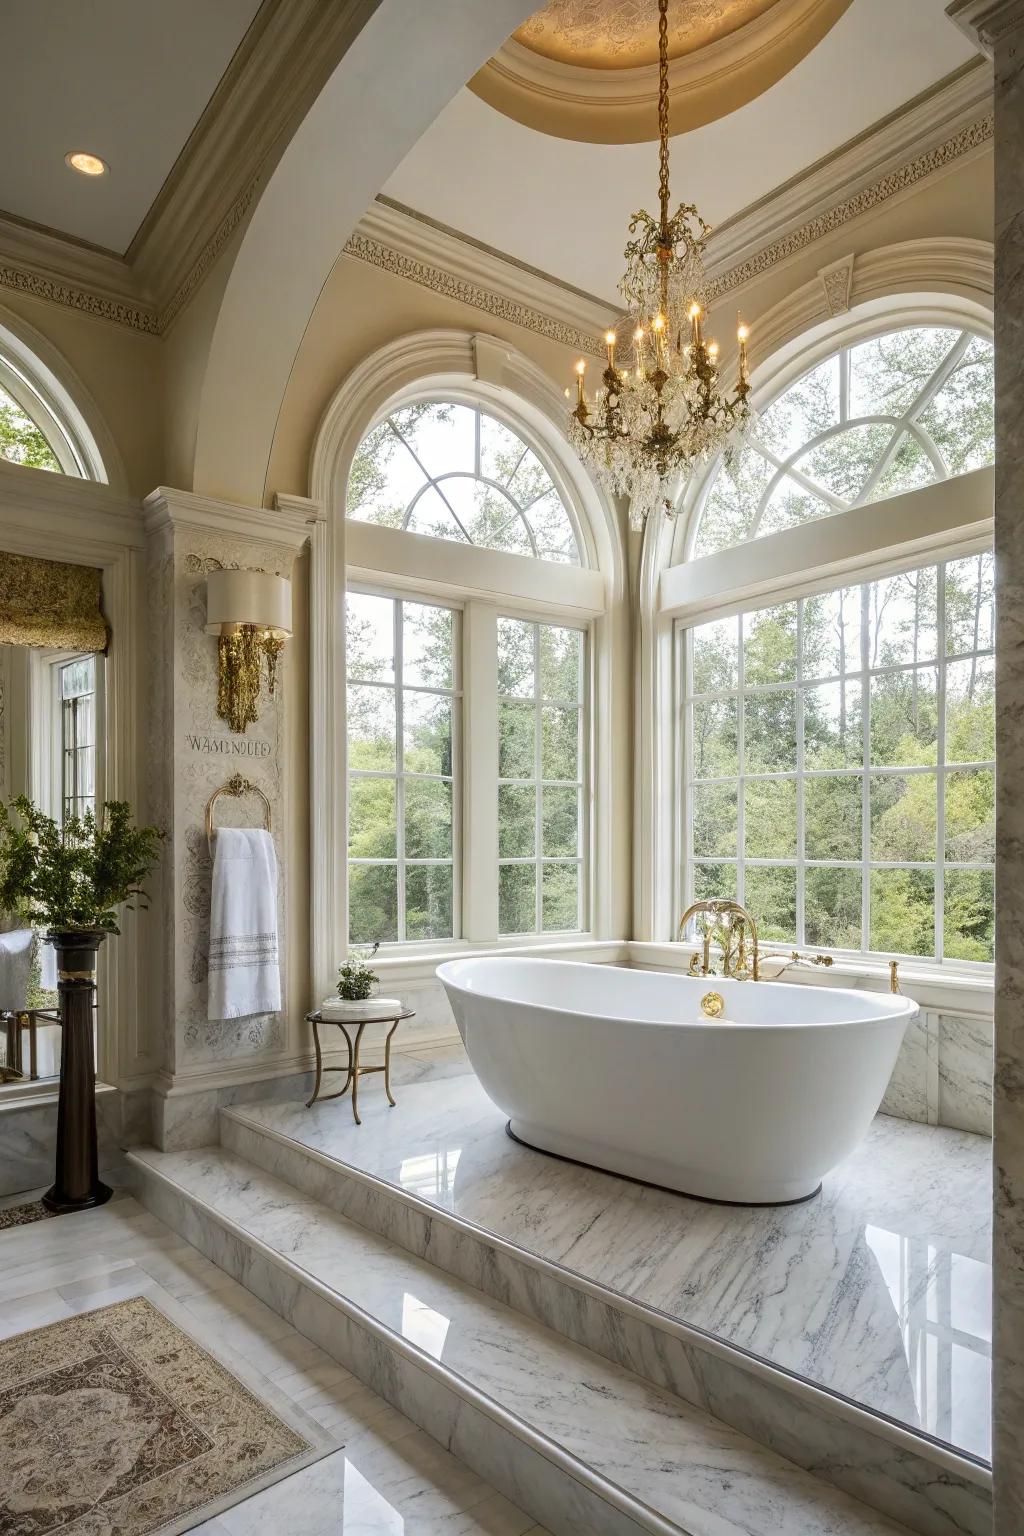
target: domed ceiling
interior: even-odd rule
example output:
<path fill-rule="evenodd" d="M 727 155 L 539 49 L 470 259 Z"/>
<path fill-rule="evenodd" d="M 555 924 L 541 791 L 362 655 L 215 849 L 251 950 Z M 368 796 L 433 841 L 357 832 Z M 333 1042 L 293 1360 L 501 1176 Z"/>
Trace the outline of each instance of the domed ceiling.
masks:
<path fill-rule="evenodd" d="M 599 143 L 637 142 L 656 138 L 658 24 L 656 0 L 553 0 L 528 19 L 472 80 L 469 87 L 495 108 L 524 125 L 561 137 Z M 690 130 L 735 110 L 774 84 L 816 45 L 852 0 L 673 0 L 668 9 L 672 133 Z"/>

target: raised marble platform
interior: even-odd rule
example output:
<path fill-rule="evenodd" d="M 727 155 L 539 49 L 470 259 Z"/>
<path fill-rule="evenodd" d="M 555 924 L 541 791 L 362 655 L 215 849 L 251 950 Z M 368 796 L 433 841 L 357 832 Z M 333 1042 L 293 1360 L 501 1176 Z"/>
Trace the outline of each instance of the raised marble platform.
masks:
<path fill-rule="evenodd" d="M 395 1111 L 367 1094 L 362 1127 L 355 1127 L 344 1105 L 254 1104 L 226 1111 L 225 1138 L 240 1151 L 254 1154 L 241 1140 L 247 1127 L 277 1140 L 283 1158 L 288 1142 L 336 1160 L 620 1295 L 736 1346 L 889 1419 L 983 1460 L 989 1452 L 990 1142 L 979 1136 L 879 1116 L 862 1147 L 826 1180 L 820 1197 L 804 1205 L 773 1209 L 731 1208 L 705 1204 L 549 1158 L 506 1137 L 503 1118 L 468 1071 L 460 1073 L 457 1049 L 403 1087 Z"/>
<path fill-rule="evenodd" d="M 140 1149 L 129 1154 L 143 1200 L 152 1210 L 283 1317 L 429 1432 L 465 1464 L 559 1536 L 906 1536 L 906 1529 L 711 1417 L 536 1323 L 331 1210 L 220 1147 L 174 1153 Z M 934 1530 L 963 1529 L 950 1518 Z"/>

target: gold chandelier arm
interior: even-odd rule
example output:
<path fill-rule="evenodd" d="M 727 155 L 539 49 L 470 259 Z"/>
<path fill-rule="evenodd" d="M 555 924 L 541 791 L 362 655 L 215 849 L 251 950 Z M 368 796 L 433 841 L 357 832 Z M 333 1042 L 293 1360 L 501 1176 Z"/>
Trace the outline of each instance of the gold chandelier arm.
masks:
<path fill-rule="evenodd" d="M 658 113 L 660 178 L 659 186 L 661 233 L 667 243 L 669 220 L 669 100 L 667 0 L 659 0 L 659 88 Z"/>

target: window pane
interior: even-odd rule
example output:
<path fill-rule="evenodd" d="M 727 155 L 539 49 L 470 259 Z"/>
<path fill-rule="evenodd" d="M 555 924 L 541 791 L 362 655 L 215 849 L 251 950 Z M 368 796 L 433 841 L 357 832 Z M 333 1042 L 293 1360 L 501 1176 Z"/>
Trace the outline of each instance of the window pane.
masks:
<path fill-rule="evenodd" d="M 797 604 L 793 603 L 749 613 L 743 618 L 745 682 L 747 686 L 778 683 L 795 679 L 797 671 Z"/>
<path fill-rule="evenodd" d="M 784 858 L 795 857 L 797 850 L 797 798 L 795 777 L 775 780 L 747 780 L 745 788 L 745 853 L 748 858 Z"/>
<path fill-rule="evenodd" d="M 766 505 L 757 529 L 758 536 L 764 536 L 800 526 L 810 521 L 832 515 L 835 509 L 830 503 L 790 476 L 785 474 L 774 488 Z"/>
<path fill-rule="evenodd" d="M 772 941 L 792 943 L 796 942 L 796 868 L 748 865 L 746 870 L 744 904 L 755 916 L 761 938 Z"/>
<path fill-rule="evenodd" d="M 757 436 L 780 457 L 788 456 L 821 431 L 838 424 L 840 418 L 839 355 L 827 360 L 807 373 L 772 404 L 762 411 L 757 424 Z"/>
<path fill-rule="evenodd" d="M 872 775 L 870 786 L 870 858 L 882 862 L 934 862 L 936 857 L 936 776 L 933 772 L 909 775 Z"/>
<path fill-rule="evenodd" d="M 691 736 L 693 755 L 693 772 L 695 777 L 708 777 L 737 775 L 738 768 L 737 700 L 733 697 L 694 703 L 691 709 Z"/>
<path fill-rule="evenodd" d="M 497 618 L 498 691 L 502 695 L 532 699 L 535 689 L 535 625 L 505 618 Z"/>
<path fill-rule="evenodd" d="M 64 699 L 77 698 L 94 692 L 94 660 L 90 657 L 82 657 L 61 667 L 61 694 Z"/>
<path fill-rule="evenodd" d="M 539 632 L 540 687 L 543 699 L 564 703 L 578 704 L 581 696 L 582 633 L 577 630 L 541 624 Z"/>
<path fill-rule="evenodd" d="M 578 867 L 576 863 L 553 863 L 545 862 L 542 866 L 542 926 L 544 931 L 578 930 L 580 925 L 578 906 Z"/>
<path fill-rule="evenodd" d="M 995 643 L 994 620 L 994 557 L 990 551 L 957 561 L 946 562 L 945 571 L 945 619 L 947 656 L 993 649 Z"/>
<path fill-rule="evenodd" d="M 932 956 L 935 948 L 934 911 L 934 876 L 930 871 L 914 870 L 872 870 L 870 877 L 870 949 L 886 953 Z"/>
<path fill-rule="evenodd" d="M 537 865 L 533 863 L 521 864 L 502 864 L 499 868 L 499 933 L 504 934 L 527 933 L 536 931 L 536 893 Z"/>
<path fill-rule="evenodd" d="M 810 778 L 805 781 L 805 857 L 817 860 L 860 860 L 862 856 L 862 779 L 858 776 L 828 776 L 823 778 Z"/>
<path fill-rule="evenodd" d="M 693 895 L 695 900 L 716 898 L 735 899 L 737 891 L 737 868 L 736 864 L 696 863 L 693 867 Z"/>
<path fill-rule="evenodd" d="M 869 629 L 868 642 L 869 664 L 872 668 L 917 663 L 933 659 L 937 653 L 937 574 L 935 566 L 908 572 L 872 584 L 869 590 Z"/>
<path fill-rule="evenodd" d="M 451 864 L 407 866 L 405 874 L 405 915 L 406 937 L 411 940 L 451 938 L 453 934 L 453 873 Z"/>
<path fill-rule="evenodd" d="M 691 691 L 695 693 L 724 692 L 736 687 L 738 675 L 739 620 L 731 618 L 696 627 L 692 633 L 692 654 Z"/>
<path fill-rule="evenodd" d="M 692 826 L 693 852 L 695 856 L 735 856 L 737 851 L 738 823 L 738 807 L 737 785 L 734 781 L 707 785 L 695 785 L 692 792 Z"/>
<path fill-rule="evenodd" d="M 994 953 L 994 875 L 987 871 L 946 870 L 944 886 L 944 955 L 951 959 L 992 962 Z"/>
<path fill-rule="evenodd" d="M 468 407 L 444 402 L 432 402 L 404 408 L 393 413 L 390 419 L 395 430 L 407 444 L 427 475 L 436 476 L 448 471 L 461 470 L 472 472 L 475 464 L 475 412 Z"/>
<path fill-rule="evenodd" d="M 938 722 L 937 693 L 937 674 L 935 668 L 913 668 L 904 671 L 886 674 L 871 678 L 871 762 L 878 766 L 911 766 L 935 763 Z"/>
<path fill-rule="evenodd" d="M 403 630 L 403 680 L 405 684 L 450 689 L 453 685 L 453 631 L 454 615 L 450 609 L 405 601 L 402 606 Z"/>
<path fill-rule="evenodd" d="M 410 859 L 425 858 L 450 858 L 452 853 L 452 786 L 450 782 L 436 780 L 407 778 L 404 782 L 405 824 L 405 856 Z"/>
<path fill-rule="evenodd" d="M 972 660 L 960 660 L 949 663 L 946 669 L 946 760 L 954 762 L 986 762 L 995 758 L 995 666 L 992 657 L 982 657 Z"/>
<path fill-rule="evenodd" d="M 404 770 L 409 773 L 452 774 L 452 734 L 451 729 L 452 707 L 450 697 L 404 690 L 403 697 Z"/>
<path fill-rule="evenodd" d="M 349 921 L 350 943 L 394 942 L 398 938 L 397 865 L 349 865 Z"/>
<path fill-rule="evenodd" d="M 577 780 L 579 776 L 580 751 L 579 746 L 580 715 L 577 707 L 563 708 L 545 705 L 542 710 L 541 772 L 544 779 Z"/>
<path fill-rule="evenodd" d="M 859 950 L 862 946 L 861 912 L 862 894 L 862 872 L 860 868 L 828 868 L 814 867 L 807 869 L 805 876 L 805 943 L 813 946 Z"/>
<path fill-rule="evenodd" d="M 856 587 L 813 596 L 805 600 L 803 619 L 803 676 L 805 680 L 836 677 L 861 670 L 862 588 Z"/>
<path fill-rule="evenodd" d="M 397 854 L 396 810 L 396 781 L 388 778 L 352 778 L 349 787 L 349 852 L 351 857 L 366 858 L 394 858 Z"/>
<path fill-rule="evenodd" d="M 536 792 L 534 785 L 517 786 L 502 784 L 498 790 L 499 842 L 499 855 L 506 858 L 531 857 L 535 852 Z"/>
<path fill-rule="evenodd" d="M 804 764 L 807 769 L 835 768 L 859 766 L 863 760 L 862 688 L 860 683 L 843 680 L 807 689 L 804 693 Z"/>
<path fill-rule="evenodd" d="M 504 702 L 499 706 L 499 775 L 503 778 L 533 778 L 535 773 L 535 761 L 536 709 L 532 703 Z"/>
<path fill-rule="evenodd" d="M 995 857 L 995 776 L 992 770 L 980 769 L 948 773 L 945 778 L 945 855 L 947 860 L 966 863 L 992 863 Z"/>
<path fill-rule="evenodd" d="M 994 442 L 993 354 L 991 344 L 976 337 L 946 383 L 921 413 L 918 420 L 939 448 L 952 475 L 960 474 L 992 462 Z"/>
<path fill-rule="evenodd" d="M 870 423 L 852 426 L 827 438 L 799 457 L 796 463 L 802 474 L 843 501 L 853 503 L 859 496 L 873 468 L 884 452 L 893 435 L 893 427 L 889 424 Z"/>
<path fill-rule="evenodd" d="M 347 692 L 348 760 L 351 769 L 365 769 L 394 770 L 397 764 L 395 695 L 393 688 L 350 685 Z"/>
<path fill-rule="evenodd" d="M 852 416 L 879 415 L 902 416 L 918 396 L 931 376 L 958 339 L 959 331 L 950 328 L 919 327 L 901 329 L 856 345 L 850 349 L 850 412 Z"/>
<path fill-rule="evenodd" d="M 351 592 L 346 596 L 346 662 L 349 678 L 384 682 L 394 681 L 394 602 L 390 599 Z"/>
<path fill-rule="evenodd" d="M 545 787 L 542 792 L 542 853 L 547 857 L 576 857 L 579 852 L 579 814 L 578 791 L 574 788 L 557 788 Z"/>
<path fill-rule="evenodd" d="M 787 772 L 796 768 L 796 694 L 791 690 L 781 690 L 776 692 L 750 695 L 744 700 L 745 766 L 748 772 Z"/>
<path fill-rule="evenodd" d="M 888 463 L 878 477 L 869 500 L 878 501 L 931 483 L 938 477 L 935 465 L 916 435 L 908 430 L 898 440 L 897 446 Z"/>

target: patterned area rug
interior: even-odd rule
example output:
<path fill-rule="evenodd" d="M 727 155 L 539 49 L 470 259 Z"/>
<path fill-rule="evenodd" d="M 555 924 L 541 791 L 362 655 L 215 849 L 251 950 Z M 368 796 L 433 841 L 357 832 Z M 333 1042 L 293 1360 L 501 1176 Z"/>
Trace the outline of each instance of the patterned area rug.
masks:
<path fill-rule="evenodd" d="M 113 1536 L 175 1536 L 324 1454 L 261 1401 L 239 1379 L 143 1297 L 138 1297 L 0 1341 L 0 1533 L 4 1536 Z"/>
<path fill-rule="evenodd" d="M 58 1214 L 47 1209 L 41 1200 L 0 1208 L 0 1231 L 28 1224 L 53 1217 Z"/>

